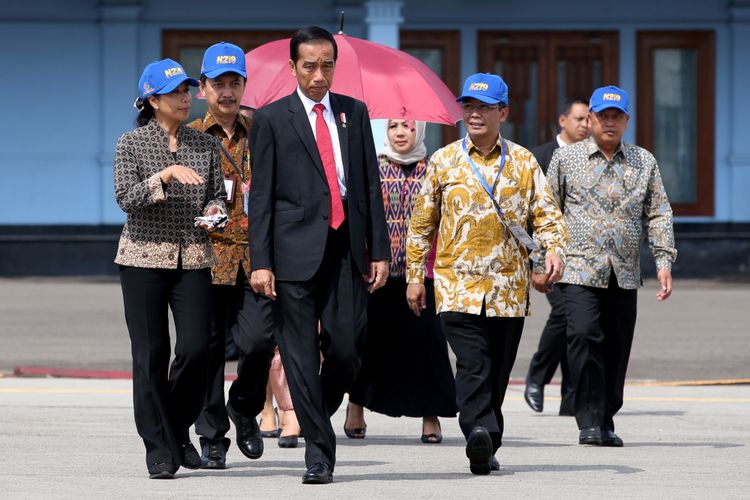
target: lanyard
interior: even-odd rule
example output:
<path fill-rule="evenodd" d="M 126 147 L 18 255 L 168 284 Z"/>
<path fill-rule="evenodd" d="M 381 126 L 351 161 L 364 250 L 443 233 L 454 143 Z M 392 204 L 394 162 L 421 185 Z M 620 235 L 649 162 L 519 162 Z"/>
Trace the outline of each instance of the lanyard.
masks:
<path fill-rule="evenodd" d="M 506 142 L 503 140 L 501 144 L 501 155 L 498 172 L 492 187 L 491 188 L 482 174 L 481 174 L 476 165 L 469 155 L 466 142 L 466 138 L 463 138 L 462 145 L 465 156 L 475 175 L 492 200 L 501 217 L 504 217 L 504 214 L 493 194 L 499 182 L 506 160 Z"/>
<path fill-rule="evenodd" d="M 463 139 L 462 145 L 465 156 L 475 175 L 485 190 L 488 194 L 494 205 L 502 222 L 519 242 L 527 248 L 532 254 L 532 261 L 535 257 L 532 252 L 539 250 L 539 246 L 521 225 L 518 221 L 512 220 L 507 218 L 493 194 L 498 184 L 503 169 L 505 164 L 507 147 L 504 139 L 501 143 L 501 156 L 498 173 L 493 185 L 492 190 L 483 175 L 479 171 L 475 163 L 470 157 L 466 143 L 466 138 Z"/>
<path fill-rule="evenodd" d="M 210 134 L 213 136 L 228 160 L 229 160 L 235 170 L 239 175 L 242 181 L 245 182 L 245 179 L 242 170 L 238 166 L 228 151 L 224 146 L 220 140 L 214 134 Z M 243 162 L 247 149 L 248 141 L 248 137 L 246 135 L 244 142 L 241 158 Z"/>

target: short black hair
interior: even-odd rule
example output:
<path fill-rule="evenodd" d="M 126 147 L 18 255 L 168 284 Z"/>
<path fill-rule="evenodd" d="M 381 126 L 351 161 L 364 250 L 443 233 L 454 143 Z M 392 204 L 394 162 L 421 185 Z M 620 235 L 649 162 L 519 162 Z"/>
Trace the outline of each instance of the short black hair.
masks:
<path fill-rule="evenodd" d="M 561 109 L 560 114 L 565 116 L 569 115 L 572 109 L 573 105 L 578 104 L 583 104 L 589 107 L 589 100 L 583 97 L 579 96 L 574 96 L 568 98 L 565 100 Z"/>
<path fill-rule="evenodd" d="M 290 41 L 290 58 L 295 64 L 299 57 L 298 48 L 300 44 L 321 41 L 327 41 L 331 43 L 333 47 L 333 57 L 335 62 L 338 54 L 337 44 L 332 34 L 323 28 L 315 26 L 308 26 L 297 31 L 292 37 Z"/>

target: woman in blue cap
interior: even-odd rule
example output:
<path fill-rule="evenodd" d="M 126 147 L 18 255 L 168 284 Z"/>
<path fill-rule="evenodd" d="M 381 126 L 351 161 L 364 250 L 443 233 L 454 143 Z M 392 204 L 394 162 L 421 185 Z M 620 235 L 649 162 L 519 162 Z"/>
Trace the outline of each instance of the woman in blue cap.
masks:
<path fill-rule="evenodd" d="M 213 138 L 182 125 L 189 115 L 191 103 L 190 87 L 199 83 L 188 77 L 180 64 L 170 58 L 148 64 L 139 81 L 139 97 L 134 104 L 139 111 L 136 129 L 121 136 L 116 146 L 114 184 L 117 203 L 128 216 L 120 239 L 115 262 L 119 265 L 126 320 L 132 347 L 135 424 L 146 448 L 146 460 L 150 478 L 173 478 L 178 467 L 198 468 L 202 461 L 190 441 L 188 431 L 201 409 L 206 385 L 210 316 L 210 268 L 215 259 L 207 234 L 226 223 L 223 180 L 219 170 L 220 154 Z M 176 333 L 175 356 L 170 368 L 170 347 L 168 311 L 171 307 Z"/>

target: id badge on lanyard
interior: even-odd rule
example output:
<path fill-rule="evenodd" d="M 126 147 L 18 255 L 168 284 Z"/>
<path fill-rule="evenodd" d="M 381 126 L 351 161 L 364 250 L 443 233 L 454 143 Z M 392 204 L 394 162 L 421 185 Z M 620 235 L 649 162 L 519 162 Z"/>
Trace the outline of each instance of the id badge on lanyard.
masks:
<path fill-rule="evenodd" d="M 226 157 L 232 165 L 242 183 L 243 205 L 244 214 L 248 216 L 248 197 L 250 181 L 245 181 L 242 169 L 236 163 L 219 139 L 214 136 L 221 149 Z M 227 204 L 234 204 L 234 196 L 237 179 L 237 175 L 225 175 L 224 181 L 227 194 Z M 249 155 L 247 150 L 248 140 L 246 136 L 245 139 L 240 161 L 243 166 L 249 159 Z"/>
<path fill-rule="evenodd" d="M 493 185 L 491 188 L 469 155 L 466 143 L 466 138 L 463 139 L 462 145 L 465 156 L 475 175 L 492 201 L 501 220 L 504 225 L 523 246 L 527 248 L 530 254 L 539 251 L 539 246 L 520 223 L 514 219 L 507 218 L 493 194 L 499 182 L 506 159 L 506 142 L 503 140 L 501 144 L 501 158 L 498 173 Z"/>

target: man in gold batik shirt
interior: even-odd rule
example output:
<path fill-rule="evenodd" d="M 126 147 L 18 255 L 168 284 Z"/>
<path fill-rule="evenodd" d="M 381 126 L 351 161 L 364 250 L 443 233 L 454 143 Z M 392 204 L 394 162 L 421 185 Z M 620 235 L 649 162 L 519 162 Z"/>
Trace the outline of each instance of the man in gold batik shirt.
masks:
<path fill-rule="evenodd" d="M 564 251 L 567 235 L 562 216 L 536 160 L 528 150 L 499 136 L 500 124 L 508 117 L 508 87 L 499 75 L 477 74 L 468 78 L 460 98 L 467 136 L 435 152 L 431 159 L 421 192 L 415 204 L 407 238 L 407 302 L 416 315 L 424 308 L 425 294 L 424 284 L 425 262 L 437 232 L 434 278 L 436 305 L 447 338 L 457 358 L 456 388 L 460 413 L 459 422 L 467 441 L 466 452 L 473 474 L 487 474 L 500 468 L 495 453 L 501 445 L 503 429 L 502 404 L 529 306 L 529 249 L 535 246 L 524 229 L 530 224 L 544 252 L 543 272 L 533 276 L 535 287 L 546 289 L 561 278 L 564 267 Z"/>

